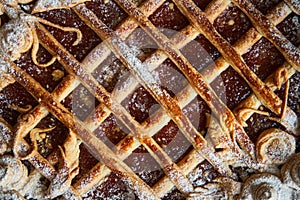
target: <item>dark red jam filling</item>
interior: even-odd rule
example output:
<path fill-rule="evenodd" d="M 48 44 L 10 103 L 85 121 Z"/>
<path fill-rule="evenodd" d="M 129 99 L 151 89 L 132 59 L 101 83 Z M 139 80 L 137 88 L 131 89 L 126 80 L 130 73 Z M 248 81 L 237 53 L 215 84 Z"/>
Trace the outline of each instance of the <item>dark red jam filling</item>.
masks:
<path fill-rule="evenodd" d="M 217 30 L 229 43 L 233 44 L 243 35 L 252 27 L 251 21 L 249 19 L 238 7 L 231 5 L 225 10 L 215 19 L 214 24 Z"/>
<path fill-rule="evenodd" d="M 81 120 L 84 121 L 99 104 L 99 101 L 95 98 L 94 94 L 91 93 L 81 84 L 70 93 L 62 102 L 63 105 L 71 112 L 77 117 Z"/>
<path fill-rule="evenodd" d="M 125 127 L 120 123 L 112 113 L 111 115 L 104 120 L 101 124 L 94 132 L 95 135 L 109 147 L 112 148 L 117 144 L 129 133 Z"/>
<path fill-rule="evenodd" d="M 231 67 L 229 67 L 216 78 L 211 84 L 214 90 L 217 95 L 228 107 L 231 110 L 237 106 L 241 101 L 245 99 L 250 95 L 251 91 L 250 87 L 248 85 L 242 77 Z"/>
<path fill-rule="evenodd" d="M 151 95 L 144 87 L 140 86 L 128 97 L 122 102 L 122 104 L 127 110 L 133 116 L 135 120 L 141 123 L 148 119 L 148 123 L 149 122 L 149 118 L 151 113 L 155 113 L 154 112 L 159 106 L 157 102 L 155 100 Z"/>
<path fill-rule="evenodd" d="M 290 84 L 289 88 L 289 92 L 287 104 L 295 113 L 297 113 L 300 118 L 300 115 L 300 76 L 300 72 L 296 72 L 289 80 Z M 285 84 L 279 89 L 281 90 L 276 91 L 276 95 L 277 93 L 281 99 L 284 100 L 285 96 L 285 90 L 286 84 Z"/>
<path fill-rule="evenodd" d="M 158 67 L 153 73 L 155 78 L 157 78 L 160 85 L 163 89 L 167 90 L 170 95 L 174 96 L 180 92 L 188 84 L 186 79 L 179 69 L 177 67 L 170 59 L 167 59 L 160 65 Z"/>
<path fill-rule="evenodd" d="M 273 73 L 277 68 L 283 64 L 285 60 L 283 56 L 277 49 L 274 45 L 265 38 L 262 38 L 248 50 L 249 51 L 242 56 L 247 64 L 259 78 L 263 80 Z"/>
<path fill-rule="evenodd" d="M 257 9 L 264 14 L 266 14 L 276 6 L 280 1 L 281 0 L 262 0 L 264 1 L 260 0 L 250 0 L 250 1 L 256 8 Z"/>
<path fill-rule="evenodd" d="M 265 130 L 272 128 L 279 128 L 283 130 L 285 130 L 280 124 L 274 121 L 270 120 L 268 116 L 258 114 L 254 113 L 246 122 L 247 123 L 247 127 L 244 127 L 245 130 L 247 134 L 254 143 L 256 142 L 260 134 Z M 263 107 L 263 111 L 267 111 L 272 114 L 269 110 Z M 277 117 L 273 115 L 272 115 L 272 117 Z"/>
<path fill-rule="evenodd" d="M 212 0 L 193 0 L 194 2 L 200 9 L 205 10 L 205 9 L 207 6 L 211 1 Z"/>
<path fill-rule="evenodd" d="M 0 116 L 5 120 L 11 125 L 15 125 L 17 122 L 17 118 L 22 114 L 17 111 L 11 108 L 11 106 L 17 106 L 23 108 L 27 108 L 25 107 L 29 105 L 33 107 L 38 106 L 38 102 L 32 97 L 30 93 L 26 91 L 26 89 L 21 86 L 21 85 L 17 83 L 14 83 L 9 85 L 1 91 L 0 92 Z"/>
<path fill-rule="evenodd" d="M 112 0 L 106 2 L 103 0 L 93 0 L 89 2 L 87 2 L 85 3 L 88 9 L 89 9 L 95 13 L 99 19 L 103 22 L 110 28 L 116 28 L 116 26 L 128 16 L 126 12 L 122 10 L 122 8 L 116 3 Z"/>
<path fill-rule="evenodd" d="M 183 111 L 187 116 L 195 128 L 202 134 L 203 134 L 206 132 L 207 124 L 207 115 L 211 114 L 211 110 L 210 109 L 204 100 L 199 96 L 198 96 L 193 100 L 188 104 L 188 105 L 184 107 Z"/>
<path fill-rule="evenodd" d="M 132 152 L 132 154 L 127 158 L 126 158 L 124 162 L 129 166 L 130 166 L 133 171 L 144 181 L 151 187 L 152 186 L 161 178 L 165 175 L 163 171 L 159 165 L 155 160 L 143 146 L 140 146 Z"/>
<path fill-rule="evenodd" d="M 111 173 L 103 183 L 97 187 L 94 188 L 90 190 L 90 191 L 83 195 L 83 200 L 95 199 L 104 200 L 109 198 L 110 199 L 139 199 L 135 194 L 134 192 L 122 178 L 121 176 L 115 173 Z"/>
<path fill-rule="evenodd" d="M 157 27 L 162 28 L 162 32 L 168 36 L 169 37 L 173 36 L 176 32 L 180 30 L 189 25 L 189 23 L 188 19 L 184 16 L 173 2 L 169 0 L 167 0 L 167 1 L 163 3 L 163 5 L 158 8 L 149 18 L 152 23 Z"/>
<path fill-rule="evenodd" d="M 9 21 L 9 17 L 5 14 L 4 14 L 0 16 L 1 24 L 1 26 Z"/>
<path fill-rule="evenodd" d="M 155 50 L 159 49 L 158 45 L 155 42 L 142 28 L 138 27 L 130 34 L 130 36 L 125 39 L 125 41 L 128 46 L 133 52 L 134 56 L 135 56 L 141 60 L 142 62 L 152 54 Z"/>
<path fill-rule="evenodd" d="M 300 44 L 300 16 L 295 14 L 296 13 L 292 13 L 283 21 L 279 24 L 278 23 L 277 27 L 286 38 L 291 41 L 291 43 L 297 46 Z"/>
<path fill-rule="evenodd" d="M 196 38 L 180 50 L 183 54 L 194 67 L 196 69 L 200 72 L 207 67 L 213 63 L 220 55 L 219 51 L 201 34 L 196 37 Z"/>
<path fill-rule="evenodd" d="M 30 75 L 38 82 L 40 83 L 42 87 L 46 89 L 48 92 L 52 92 L 56 87 L 68 73 L 66 71 L 58 62 L 56 62 L 49 66 L 44 68 L 36 66 L 33 62 L 31 58 L 31 54 L 32 53 L 28 52 L 24 54 L 23 54 L 21 58 L 15 62 L 17 66 L 24 70 Z M 41 45 L 40 47 L 37 56 L 37 61 L 40 63 L 47 63 L 52 57 L 52 55 L 45 50 Z"/>
<path fill-rule="evenodd" d="M 127 74 L 129 73 L 127 68 L 122 64 L 120 60 L 119 60 L 114 56 L 111 55 L 103 61 L 100 65 L 92 74 L 97 80 L 108 92 L 112 92 L 115 87 L 117 83 L 121 84 L 120 80 L 122 80 L 121 78 Z"/>
<path fill-rule="evenodd" d="M 48 116 L 42 119 L 36 127 L 36 128 L 45 129 L 54 127 L 54 129 L 50 131 L 46 132 L 45 137 L 43 137 L 41 133 L 37 142 L 38 142 L 38 147 L 39 153 L 45 157 L 49 156 L 52 151 L 53 153 L 53 150 L 57 149 L 60 144 L 61 147 L 64 143 L 69 133 L 69 129 L 52 115 L 50 113 Z"/>
<path fill-rule="evenodd" d="M 179 161 L 186 155 L 190 152 L 192 146 L 191 145 L 186 138 L 179 129 L 176 124 L 172 121 L 170 121 L 170 122 L 154 135 L 153 138 L 164 150 L 173 161 L 173 162 L 177 162 Z"/>
<path fill-rule="evenodd" d="M 80 61 L 101 41 L 97 34 L 87 27 L 72 10 L 53 10 L 36 15 L 59 25 L 79 28 L 83 35 L 83 40 L 76 46 L 72 45 L 76 38 L 76 34 L 72 32 L 65 32 L 52 27 L 46 26 L 58 41 Z M 283 63 L 284 58 L 272 44 L 263 38 L 254 45 L 243 57 L 248 65 L 263 80 Z M 226 70 L 212 83 L 217 93 L 227 104 L 231 110 L 249 95 L 251 90 L 238 74 L 231 67 Z M 189 153 L 192 148 L 190 144 L 173 121 L 171 121 L 153 136 L 154 140 L 163 148 L 173 161 L 177 162 Z M 0 93 L 0 115 L 11 125 L 15 124 L 20 113 L 7 107 L 9 103 L 22 107 L 29 105 L 35 107 L 38 103 L 20 84 L 14 83 L 3 89 Z M 252 25 L 247 18 L 236 6 L 231 6 L 215 20 L 214 25 L 222 36 L 232 43 L 236 42 Z M 37 67 L 31 62 L 30 54 L 26 53 L 16 63 L 51 93 L 67 73 L 58 62 L 45 69 Z M 160 167 L 144 148 L 140 147 L 124 161 L 147 183 L 152 187 L 164 174 Z M 112 173 L 103 183 L 84 195 L 83 199 L 105 199 L 115 197 L 121 199 L 138 199 L 125 181 L 118 174 Z M 175 30 L 163 32 L 169 37 L 186 26 L 190 23 L 172 1 L 167 1 L 150 16 L 152 23 L 158 27 Z M 194 42 L 183 48 L 182 51 L 197 70 L 201 71 L 221 55 L 217 49 L 206 39 L 201 34 L 194 41 L 204 49 L 199 50 Z M 40 128 L 57 127 L 46 134 L 49 136 L 39 142 L 39 152 L 45 157 L 65 141 L 69 130 L 54 117 L 49 115 L 36 126 Z M 147 120 L 152 112 L 159 108 L 158 104 L 144 88 L 140 87 L 134 91 L 126 105 L 130 113 L 137 121 L 141 123 Z M 115 29 L 128 15 L 112 0 L 107 3 L 102 0 L 93 0 L 85 4 L 109 27 Z M 63 101 L 64 105 L 78 117 L 83 120 L 88 116 L 98 103 L 84 87 L 80 86 Z M 93 75 L 107 91 L 112 92 L 118 80 L 127 70 L 120 62 L 111 56 L 94 71 Z M 129 131 L 120 127 L 120 122 L 111 114 L 93 133 L 111 148 L 125 137 Z M 197 97 L 183 109 L 185 113 L 200 133 L 206 130 L 206 114 L 212 112 L 201 98 Z M 258 114 L 253 114 L 247 122 L 248 126 L 244 129 L 254 143 L 262 131 L 274 127 L 282 127 L 277 123 L 270 120 L 266 117 Z M 183 83 L 177 84 L 169 80 L 175 76 L 177 80 L 181 75 L 171 61 L 167 60 L 160 68 L 167 65 L 166 69 L 158 69 L 158 74 L 162 79 L 162 86 L 167 85 L 166 89 L 175 96 L 181 89 L 177 86 L 183 86 Z M 204 161 L 188 176 L 196 187 L 204 185 L 219 175 L 208 162 Z M 295 45 L 299 45 L 299 16 L 292 14 L 276 27 Z M 73 182 L 78 180 L 94 166 L 99 162 L 81 144 L 80 149 L 80 172 Z M 290 86 L 288 104 L 299 115 L 299 92 L 300 76 L 298 71 L 290 80 Z M 269 0 L 265 1 L 250 0 L 264 14 L 278 3 L 278 0 Z M 38 55 L 38 61 L 42 63 L 47 62 L 51 57 L 41 45 Z M 186 199 L 183 195 L 175 188 L 162 199 Z M 193 0 L 203 11 L 210 1 Z M 52 75 L 55 70 L 60 70 L 64 73 L 62 78 L 54 80 Z M 283 88 L 276 93 L 283 99 Z M 8 18 L 1 16 L 2 22 L 7 22 Z M 73 98 L 79 96 L 83 94 L 82 98 Z M 135 1 L 137 5 L 142 1 Z M 170 73 L 167 69 L 172 69 Z"/>
<path fill-rule="evenodd" d="M 91 170 L 99 161 L 92 156 L 86 148 L 84 144 L 81 144 L 80 147 L 79 164 L 79 172 L 77 176 L 72 180 L 72 183 L 76 183 L 81 178 Z"/>
<path fill-rule="evenodd" d="M 94 31 L 89 28 L 78 16 L 77 14 L 70 9 L 62 9 L 60 10 L 54 10 L 36 14 L 39 17 L 46 19 L 55 24 L 59 25 L 63 27 L 70 27 L 79 28 L 82 34 L 82 39 L 79 44 L 74 46 L 73 43 L 76 41 L 77 37 L 75 32 L 66 32 L 51 26 L 45 26 L 55 38 L 79 61 L 82 61 L 86 57 L 90 51 L 98 45 L 101 41 L 101 40 Z"/>

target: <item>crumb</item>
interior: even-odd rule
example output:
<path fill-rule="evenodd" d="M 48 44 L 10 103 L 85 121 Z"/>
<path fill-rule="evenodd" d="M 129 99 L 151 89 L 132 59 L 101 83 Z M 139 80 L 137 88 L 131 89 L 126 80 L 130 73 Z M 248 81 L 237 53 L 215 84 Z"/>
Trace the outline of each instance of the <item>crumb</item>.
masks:
<path fill-rule="evenodd" d="M 51 75 L 52 75 L 54 81 L 57 81 L 64 77 L 64 72 L 61 70 L 57 69 L 53 71 Z"/>
<path fill-rule="evenodd" d="M 231 26 L 235 24 L 235 21 L 231 19 L 231 20 L 228 21 L 228 25 L 230 25 Z"/>

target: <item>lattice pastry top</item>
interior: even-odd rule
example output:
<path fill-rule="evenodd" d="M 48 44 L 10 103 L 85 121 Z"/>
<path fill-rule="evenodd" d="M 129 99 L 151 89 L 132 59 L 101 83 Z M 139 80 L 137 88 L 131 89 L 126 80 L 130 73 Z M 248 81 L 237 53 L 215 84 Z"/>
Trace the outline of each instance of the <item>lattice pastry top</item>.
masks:
<path fill-rule="evenodd" d="M 299 162 L 300 76 L 300 6 L 297 0 L 269 0 L 265 1 L 251 0 L 69 0 L 0 0 L 0 147 L 0 199 L 215 199 L 296 199 L 300 197 Z"/>

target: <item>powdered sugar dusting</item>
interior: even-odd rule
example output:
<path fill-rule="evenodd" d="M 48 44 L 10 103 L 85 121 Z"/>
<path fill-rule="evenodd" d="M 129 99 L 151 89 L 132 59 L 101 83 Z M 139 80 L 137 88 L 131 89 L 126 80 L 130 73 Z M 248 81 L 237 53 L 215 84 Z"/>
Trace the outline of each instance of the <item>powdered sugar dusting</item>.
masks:
<path fill-rule="evenodd" d="M 143 80 L 140 82 L 145 82 L 150 88 L 151 86 L 152 91 L 154 91 L 161 94 L 163 93 L 160 88 L 159 85 L 159 81 L 158 76 L 154 76 L 149 70 L 149 66 L 142 63 L 135 55 L 134 51 L 129 48 L 121 39 L 117 38 L 111 40 L 114 45 L 117 45 L 122 55 L 133 69 L 139 78 Z"/>
<path fill-rule="evenodd" d="M 177 183 L 181 190 L 187 193 L 191 192 L 193 191 L 193 187 L 190 183 L 188 179 L 187 179 L 181 174 L 177 171 L 172 169 L 169 173 L 168 175 L 169 175 L 171 179 L 176 180 Z"/>
<path fill-rule="evenodd" d="M 135 196 L 134 191 L 126 185 L 124 183 L 119 177 L 113 176 L 108 176 L 110 177 L 105 177 L 103 181 L 101 181 L 102 185 L 97 184 L 91 189 L 86 193 L 82 195 L 82 199 L 86 200 L 103 199 L 112 200 L 116 200 L 125 199 L 132 200 L 136 199 Z"/>
<path fill-rule="evenodd" d="M 13 134 L 11 130 L 2 122 L 0 120 L 0 154 L 2 154 L 6 151 L 10 150 L 12 143 L 13 138 Z M 1 115 L 1 111 L 0 113 Z"/>
<path fill-rule="evenodd" d="M 13 20 L 12 20 L 8 23 L 3 25 L 0 30 L 0 34 L 2 38 L 1 41 L 0 45 L 4 52 L 4 55 L 8 56 L 12 61 L 16 60 L 20 58 L 21 54 L 28 51 L 32 45 L 33 43 L 33 36 L 31 30 L 31 28 L 29 24 L 23 20 L 17 19 Z"/>
<path fill-rule="evenodd" d="M 18 200 L 22 200 L 25 198 L 21 197 L 21 196 L 18 192 L 14 191 L 0 191 L 0 198 L 3 199 L 7 199 Z"/>
<path fill-rule="evenodd" d="M 8 63 L 6 63 L 0 56 L 0 90 L 1 90 L 9 84 L 10 84 L 14 82 L 14 79 L 9 75 L 8 71 L 9 67 L 10 67 Z M 2 97 L 0 92 L 0 100 L 3 102 L 4 101 L 3 96 Z M 5 55 L 2 51 L 0 47 L 0 53 L 1 55 Z M 1 108 L 0 110 L 0 115 L 1 113 Z M 0 38 L 1 40 L 1 35 Z"/>
<path fill-rule="evenodd" d="M 4 75 L 3 74 L 7 72 L 8 66 L 8 64 L 1 59 L 0 60 L 0 77 Z M 3 53 L 0 49 L 0 53 L 3 54 Z"/>
<path fill-rule="evenodd" d="M 300 15 L 300 1 L 298 0 L 285 0 L 286 3 L 290 6 L 293 11 L 299 15 Z"/>
<path fill-rule="evenodd" d="M 15 189 L 13 190 L 18 190 L 22 189 L 27 182 L 28 178 L 27 177 L 28 170 L 27 169 L 21 162 L 21 161 L 11 156 L 7 155 L 3 156 L 1 156 L 0 161 L 1 169 L 3 170 L 1 174 L 0 180 L 0 189 L 5 190 L 10 190 Z"/>
<path fill-rule="evenodd" d="M 39 0 L 36 4 L 36 5 L 31 13 L 42 12 L 49 10 L 65 8 L 69 8 L 85 2 L 89 1 L 91 0 L 63 0 L 65 1 L 59 0 Z"/>
<path fill-rule="evenodd" d="M 124 181 L 129 187 L 130 188 L 134 190 L 139 198 L 145 200 L 154 200 L 154 199 L 153 195 L 150 194 L 146 191 L 141 190 L 137 189 L 140 188 L 139 184 L 140 183 L 136 181 L 132 181 L 128 179 L 125 179 Z"/>

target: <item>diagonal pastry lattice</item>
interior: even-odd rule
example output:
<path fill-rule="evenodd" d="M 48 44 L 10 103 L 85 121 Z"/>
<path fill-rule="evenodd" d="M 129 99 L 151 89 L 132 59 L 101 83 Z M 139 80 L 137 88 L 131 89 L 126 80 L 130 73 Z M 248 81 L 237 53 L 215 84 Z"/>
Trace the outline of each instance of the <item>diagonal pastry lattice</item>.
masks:
<path fill-rule="evenodd" d="M 154 0 L 139 2 L 117 0 L 113 1 L 61 1 L 11 2 L 1 1 L 0 6 L 2 15 L 1 36 L 1 113 L 1 198 L 26 199 L 69 198 L 82 199 L 114 198 L 123 199 L 218 199 L 223 198 L 254 199 L 268 196 L 277 199 L 289 197 L 294 200 L 299 194 L 297 141 L 299 114 L 299 71 L 300 67 L 299 32 L 299 3 L 292 1 L 275 2 L 272 8 L 263 9 L 267 4 L 244 0 L 200 2 L 189 0 L 160 1 Z M 223 32 L 218 22 L 226 12 L 243 19 L 239 26 L 248 24 L 249 28 L 239 29 L 239 38 Z M 185 53 L 199 37 L 203 43 L 207 42 L 210 49 L 203 48 L 210 58 L 199 67 L 192 60 L 193 55 Z M 151 41 L 147 52 L 136 51 L 127 41 L 136 38 L 135 34 L 145 37 L 142 42 Z M 175 31 L 159 28 L 160 16 L 170 14 L 171 19 L 177 11 Z M 252 61 L 269 54 L 260 48 L 269 46 L 272 67 Z M 157 77 L 170 71 L 182 79 L 175 82 L 172 78 L 163 84 Z M 220 96 L 227 88 L 239 92 L 237 99 Z M 204 105 L 207 112 L 199 112 L 192 107 L 195 103 Z M 172 127 L 178 130 L 176 138 L 165 135 Z M 294 28 L 285 31 L 284 23 L 289 20 L 294 23 Z M 227 16 L 224 26 L 234 26 L 235 20 Z M 232 77 L 238 82 L 236 88 L 228 83 Z M 150 107 L 149 103 L 157 106 L 148 114 Z M 110 130 L 114 135 L 100 136 Z M 172 141 L 177 148 L 168 148 Z M 195 120 L 195 113 L 202 116 Z M 53 77 L 49 83 L 47 76 Z M 210 51 L 216 52 L 213 58 Z M 134 161 L 142 163 L 139 167 Z M 141 94 L 145 99 L 138 99 Z"/>

